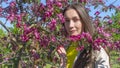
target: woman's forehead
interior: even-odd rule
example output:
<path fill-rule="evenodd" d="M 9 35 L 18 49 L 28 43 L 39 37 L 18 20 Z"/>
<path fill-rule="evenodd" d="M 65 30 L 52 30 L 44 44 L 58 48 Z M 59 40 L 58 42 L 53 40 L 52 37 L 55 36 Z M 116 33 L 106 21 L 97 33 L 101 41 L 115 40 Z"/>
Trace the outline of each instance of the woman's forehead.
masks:
<path fill-rule="evenodd" d="M 76 10 L 72 9 L 68 9 L 68 11 L 67 9 L 64 15 L 66 19 L 67 18 L 79 17 L 79 16 Z"/>

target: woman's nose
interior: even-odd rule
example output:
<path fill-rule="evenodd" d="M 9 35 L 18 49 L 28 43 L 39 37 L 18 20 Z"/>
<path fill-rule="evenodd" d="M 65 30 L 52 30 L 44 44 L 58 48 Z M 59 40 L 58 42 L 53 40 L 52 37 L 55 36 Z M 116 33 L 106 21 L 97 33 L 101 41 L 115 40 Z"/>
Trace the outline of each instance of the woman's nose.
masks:
<path fill-rule="evenodd" d="M 69 27 L 72 28 L 74 27 L 74 22 L 71 20 L 69 24 Z"/>

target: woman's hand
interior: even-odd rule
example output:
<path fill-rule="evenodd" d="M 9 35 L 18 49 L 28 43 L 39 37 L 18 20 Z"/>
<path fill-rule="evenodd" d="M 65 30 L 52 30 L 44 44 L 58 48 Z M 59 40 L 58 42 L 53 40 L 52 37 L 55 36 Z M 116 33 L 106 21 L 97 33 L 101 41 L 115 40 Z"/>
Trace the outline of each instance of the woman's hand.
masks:
<path fill-rule="evenodd" d="M 65 48 L 61 45 L 62 46 L 58 46 L 57 48 L 57 52 L 60 54 L 66 54 Z"/>
<path fill-rule="evenodd" d="M 66 52 L 64 47 L 62 46 L 58 46 L 57 49 L 57 51 L 60 57 L 61 65 L 60 63 L 61 68 L 65 68 L 66 66 Z"/>

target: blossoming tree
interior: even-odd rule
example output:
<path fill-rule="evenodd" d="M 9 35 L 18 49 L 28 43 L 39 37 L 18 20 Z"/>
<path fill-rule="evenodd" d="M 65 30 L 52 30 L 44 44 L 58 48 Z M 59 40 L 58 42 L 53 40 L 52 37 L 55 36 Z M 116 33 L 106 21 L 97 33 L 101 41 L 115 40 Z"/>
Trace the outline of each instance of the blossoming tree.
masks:
<path fill-rule="evenodd" d="M 5 7 L 4 8 L 1 4 L 0 6 L 0 17 L 4 18 L 14 27 L 6 27 L 6 22 L 1 22 L 0 20 L 0 23 L 5 30 L 6 32 L 2 30 L 0 30 L 0 48 L 0 67 L 5 68 L 13 67 L 14 68 L 25 68 L 44 67 L 49 66 L 49 68 L 52 67 L 59 67 L 60 61 L 60 57 L 56 52 L 58 47 L 66 45 L 68 40 L 82 40 L 85 44 L 89 43 L 92 44 L 93 49 L 95 49 L 99 50 L 99 45 L 101 45 L 110 49 L 119 51 L 120 49 L 120 20 L 119 22 L 120 14 L 120 6 L 115 6 L 111 4 L 107 6 L 106 6 L 104 1 L 102 0 L 46 0 L 46 4 L 41 3 L 41 1 L 39 0 L 4 0 L 5 1 L 1 0 L 0 4 L 5 3 L 9 6 Z M 81 2 L 85 7 L 86 5 L 86 9 L 89 12 L 93 11 L 88 7 L 90 6 L 94 6 L 94 9 L 99 8 L 99 6 L 102 6 L 101 10 L 94 13 L 95 17 L 91 17 L 91 21 L 92 19 L 94 25 L 97 30 L 94 36 L 93 37 L 88 34 L 90 33 L 82 33 L 81 35 L 77 36 L 73 36 L 69 38 L 64 37 L 65 32 L 63 31 L 63 27 L 62 25 L 65 21 L 63 16 L 62 13 L 61 13 L 65 6 L 75 2 Z M 109 11 L 111 9 L 116 11 L 115 15 L 111 16 L 113 17 L 108 16 L 108 15 L 102 18 L 100 17 L 100 13 Z M 79 47 L 76 49 L 80 50 L 86 46 L 88 45 L 84 45 Z"/>

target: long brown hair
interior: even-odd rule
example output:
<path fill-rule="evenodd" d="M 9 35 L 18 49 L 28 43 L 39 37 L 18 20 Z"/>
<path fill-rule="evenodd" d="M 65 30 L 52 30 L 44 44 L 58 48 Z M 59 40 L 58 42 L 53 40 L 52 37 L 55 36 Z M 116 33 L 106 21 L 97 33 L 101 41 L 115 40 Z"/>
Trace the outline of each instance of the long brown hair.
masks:
<path fill-rule="evenodd" d="M 92 36 L 94 33 L 94 28 L 90 19 L 90 17 L 87 11 L 86 11 L 84 6 L 80 3 L 73 3 L 75 4 L 71 4 L 66 7 L 63 12 L 63 16 L 64 15 L 66 11 L 70 9 L 75 9 L 73 10 L 77 11 L 78 14 L 81 19 L 83 26 L 83 31 L 85 32 L 89 32 Z M 89 47 L 88 48 L 83 50 L 82 52 L 78 57 L 75 63 L 73 68 L 85 68 L 89 66 L 91 68 L 93 68 L 93 64 L 92 63 L 94 59 L 92 59 L 92 47 L 91 46 Z"/>
<path fill-rule="evenodd" d="M 78 14 L 81 19 L 82 23 L 84 27 L 84 29 L 83 27 L 84 32 L 89 32 L 92 36 L 94 33 L 94 28 L 90 19 L 90 17 L 87 11 L 86 11 L 84 6 L 80 3 L 73 3 L 75 4 L 71 4 L 66 7 L 63 11 L 63 15 L 64 15 L 66 11 L 70 9 L 75 9 L 73 10 L 77 11 Z"/>

